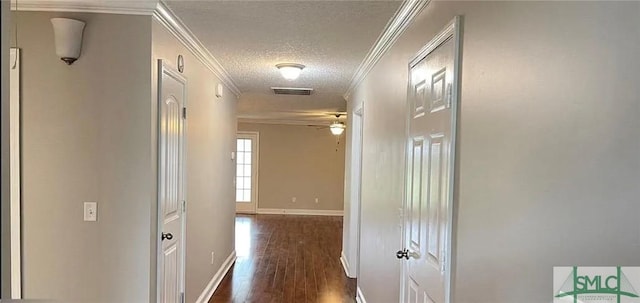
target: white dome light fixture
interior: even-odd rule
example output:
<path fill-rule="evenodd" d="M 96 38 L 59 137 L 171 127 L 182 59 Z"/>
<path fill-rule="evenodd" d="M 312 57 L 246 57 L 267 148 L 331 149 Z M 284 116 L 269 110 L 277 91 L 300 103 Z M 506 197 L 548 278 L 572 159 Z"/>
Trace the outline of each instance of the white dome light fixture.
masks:
<path fill-rule="evenodd" d="M 83 31 L 85 26 L 85 22 L 78 20 L 66 18 L 52 18 L 51 21 L 54 31 L 56 55 L 61 58 L 61 60 L 70 65 L 79 58 L 81 49 Z"/>
<path fill-rule="evenodd" d="M 282 63 L 276 65 L 280 72 L 283 77 L 288 80 L 293 80 L 297 79 L 300 75 L 305 66 L 301 64 L 291 63 Z"/>
<path fill-rule="evenodd" d="M 330 130 L 333 135 L 338 136 L 342 134 L 344 132 L 345 128 L 345 124 L 343 122 L 339 122 L 338 121 L 334 122 L 329 126 Z"/>

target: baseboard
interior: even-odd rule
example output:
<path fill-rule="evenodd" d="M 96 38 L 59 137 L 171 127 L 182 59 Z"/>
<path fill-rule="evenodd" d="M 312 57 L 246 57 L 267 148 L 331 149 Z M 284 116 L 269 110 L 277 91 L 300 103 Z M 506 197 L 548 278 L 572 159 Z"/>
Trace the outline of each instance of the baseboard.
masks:
<path fill-rule="evenodd" d="M 347 277 L 351 278 L 355 278 L 356 277 L 351 274 L 350 266 L 345 255 L 344 256 L 344 251 L 342 251 L 341 254 L 340 260 L 343 267 L 345 273 Z"/>
<path fill-rule="evenodd" d="M 343 210 L 326 210 L 304 209 L 279 209 L 261 208 L 257 209 L 257 214 L 273 214 L 296 215 L 305 215 L 328 216 L 343 216 Z"/>
<path fill-rule="evenodd" d="M 215 291 L 222 281 L 224 277 L 232 266 L 236 259 L 236 254 L 235 249 L 227 258 L 220 268 L 213 277 L 201 294 L 196 301 L 196 303 L 207 303 L 213 295 Z"/>
<path fill-rule="evenodd" d="M 367 302 L 366 299 L 365 299 L 361 289 L 359 288 L 361 287 L 357 287 L 356 302 L 359 303 L 365 303 Z"/>

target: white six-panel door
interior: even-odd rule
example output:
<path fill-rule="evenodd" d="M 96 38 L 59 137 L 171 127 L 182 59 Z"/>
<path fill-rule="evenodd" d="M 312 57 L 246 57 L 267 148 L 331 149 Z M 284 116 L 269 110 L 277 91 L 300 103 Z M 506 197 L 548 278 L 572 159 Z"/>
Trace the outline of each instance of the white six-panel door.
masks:
<path fill-rule="evenodd" d="M 449 284 L 451 263 L 450 238 L 452 227 L 453 175 L 457 94 L 457 76 L 458 28 L 457 19 L 449 24 L 446 29 L 425 46 L 409 64 L 408 123 L 406 195 L 404 214 L 404 242 L 407 254 L 403 258 L 402 301 L 414 303 L 440 303 L 449 302 Z"/>
<path fill-rule="evenodd" d="M 184 174 L 185 169 L 184 156 L 185 117 L 186 81 L 179 73 L 170 68 L 160 60 L 158 65 L 159 73 L 159 134 L 159 151 L 158 155 L 159 163 L 158 169 L 159 179 L 159 228 L 158 283 L 158 301 L 162 303 L 182 303 L 184 290 L 184 225 L 185 207 Z"/>

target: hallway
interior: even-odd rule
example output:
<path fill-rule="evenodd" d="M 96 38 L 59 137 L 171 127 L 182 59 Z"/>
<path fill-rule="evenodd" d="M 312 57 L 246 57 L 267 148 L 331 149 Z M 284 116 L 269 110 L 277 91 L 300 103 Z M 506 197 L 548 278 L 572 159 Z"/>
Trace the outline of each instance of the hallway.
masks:
<path fill-rule="evenodd" d="M 209 303 L 236 302 L 272 302 L 276 303 L 293 302 L 314 302 L 323 303 L 354 302 L 356 281 L 346 277 L 339 260 L 341 250 L 342 218 L 338 217 L 263 215 L 237 215 L 236 220 L 236 244 L 237 260 L 212 297 Z"/>

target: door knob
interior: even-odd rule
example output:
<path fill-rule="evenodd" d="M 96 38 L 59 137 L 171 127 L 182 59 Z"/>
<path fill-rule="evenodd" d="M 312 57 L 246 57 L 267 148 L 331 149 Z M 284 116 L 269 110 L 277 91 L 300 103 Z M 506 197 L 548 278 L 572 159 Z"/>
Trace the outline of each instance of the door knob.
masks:
<path fill-rule="evenodd" d="M 164 242 L 165 239 L 170 240 L 174 237 L 173 236 L 171 233 L 163 233 L 161 234 L 161 238 Z"/>
<path fill-rule="evenodd" d="M 409 258 L 409 251 L 408 249 L 405 249 L 397 251 L 396 255 L 397 259 L 401 259 L 404 258 L 408 260 Z"/>

